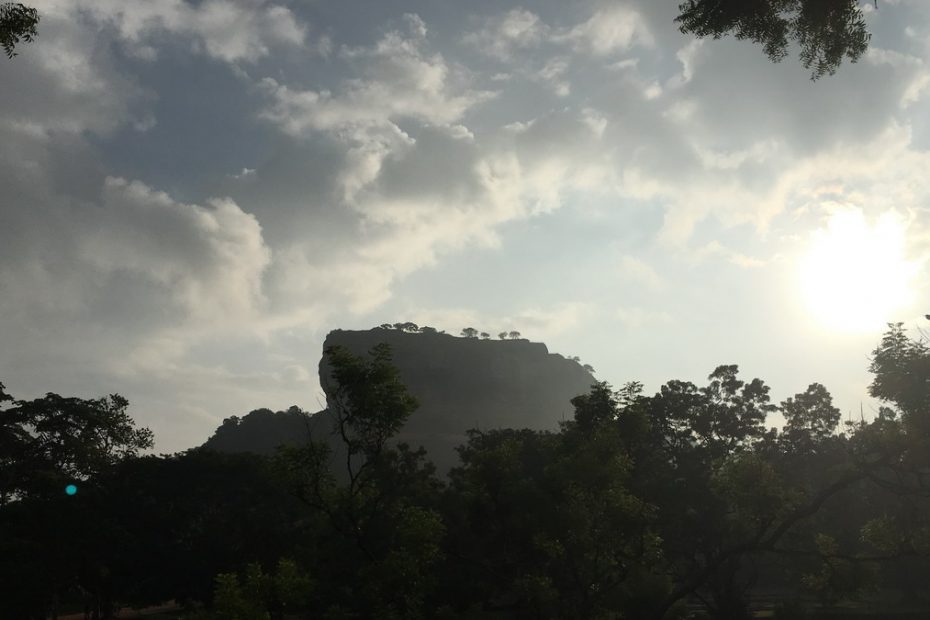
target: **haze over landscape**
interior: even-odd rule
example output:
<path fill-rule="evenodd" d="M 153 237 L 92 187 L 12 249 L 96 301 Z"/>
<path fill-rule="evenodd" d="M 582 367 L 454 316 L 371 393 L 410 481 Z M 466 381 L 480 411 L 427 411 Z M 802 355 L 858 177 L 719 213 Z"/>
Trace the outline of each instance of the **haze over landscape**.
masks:
<path fill-rule="evenodd" d="M 864 58 L 814 82 L 795 55 L 775 65 L 750 41 L 696 39 L 678 32 L 676 2 L 541 1 L 522 5 L 480 1 L 338 2 L 38 0 L 42 36 L 0 67 L 0 99 L 0 379 L 21 399 L 53 392 L 88 397 L 116 391 L 129 399 L 134 420 L 154 431 L 158 453 L 201 444 L 225 417 L 259 408 L 323 407 L 316 369 L 327 332 L 408 320 L 456 334 L 467 325 L 492 334 L 512 330 L 593 366 L 600 381 L 644 381 L 647 395 L 671 378 L 702 382 L 718 364 L 739 364 L 743 377 L 764 377 L 777 401 L 817 381 L 829 388 L 844 416 L 875 413 L 866 394 L 868 357 L 889 320 L 926 326 L 930 237 L 930 102 L 930 3 L 914 0 L 862 4 L 872 40 Z"/>

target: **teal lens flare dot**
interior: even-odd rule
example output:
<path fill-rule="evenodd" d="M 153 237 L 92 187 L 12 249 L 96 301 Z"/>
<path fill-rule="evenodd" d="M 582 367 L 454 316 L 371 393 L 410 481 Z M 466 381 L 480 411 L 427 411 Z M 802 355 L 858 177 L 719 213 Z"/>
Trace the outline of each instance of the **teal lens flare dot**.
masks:
<path fill-rule="evenodd" d="M 76 494 L 77 492 L 77 486 L 73 484 L 70 484 L 65 487 L 65 491 L 67 495 L 72 496 Z"/>

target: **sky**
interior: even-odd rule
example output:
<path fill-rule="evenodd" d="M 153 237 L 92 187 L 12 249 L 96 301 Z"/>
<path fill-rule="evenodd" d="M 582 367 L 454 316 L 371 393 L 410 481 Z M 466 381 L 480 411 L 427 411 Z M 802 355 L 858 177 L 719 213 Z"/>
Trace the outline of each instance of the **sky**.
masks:
<path fill-rule="evenodd" d="M 873 39 L 865 57 L 814 83 L 795 54 L 775 65 L 752 42 L 696 40 L 675 27 L 677 0 L 557 0 L 526 3 L 438 0 L 201 0 L 34 0 L 41 16 L 38 39 L 0 66 L 0 381 L 19 399 L 51 392 L 88 398 L 118 392 L 130 400 L 130 415 L 156 434 L 156 452 L 173 452 L 201 444 L 225 418 L 258 408 L 323 407 L 316 371 L 326 333 L 408 320 L 456 334 L 467 325 L 493 334 L 512 330 L 596 368 L 596 377 L 617 386 L 638 379 L 650 393 L 671 378 L 703 383 L 717 364 L 739 364 L 743 378 L 761 377 L 777 402 L 817 381 L 828 387 L 845 416 L 872 415 L 876 406 L 867 396 L 869 356 L 888 321 L 903 321 L 913 334 L 927 326 L 930 236 L 930 2 L 890 0 L 862 5 Z"/>

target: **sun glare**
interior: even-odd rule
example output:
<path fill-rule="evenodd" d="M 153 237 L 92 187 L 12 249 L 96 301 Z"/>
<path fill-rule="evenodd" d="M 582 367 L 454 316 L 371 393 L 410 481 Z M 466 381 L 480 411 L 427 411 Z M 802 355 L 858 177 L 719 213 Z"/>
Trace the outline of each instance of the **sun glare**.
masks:
<path fill-rule="evenodd" d="M 809 250 L 800 262 L 804 298 L 810 311 L 825 327 L 848 332 L 868 332 L 881 330 L 886 324 L 899 318 L 895 313 L 910 302 L 910 283 L 916 270 L 914 264 L 905 259 L 905 223 L 893 212 L 885 213 L 871 224 L 859 209 L 846 209 L 832 214 L 825 227 L 812 234 Z"/>

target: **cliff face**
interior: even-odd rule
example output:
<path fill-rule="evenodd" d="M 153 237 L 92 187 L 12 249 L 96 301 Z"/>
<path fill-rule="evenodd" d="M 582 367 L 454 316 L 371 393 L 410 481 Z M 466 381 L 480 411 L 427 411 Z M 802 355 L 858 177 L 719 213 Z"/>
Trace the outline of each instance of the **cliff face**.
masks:
<path fill-rule="evenodd" d="M 376 329 L 367 331 L 332 331 L 326 339 L 323 347 L 341 345 L 357 355 L 364 355 L 378 343 L 387 343 L 391 347 L 394 363 L 410 393 L 418 399 L 420 407 L 411 417 L 397 439 L 414 447 L 424 446 L 441 471 L 455 464 L 457 456 L 453 448 L 465 442 L 465 431 L 474 428 L 484 430 L 503 428 L 558 429 L 558 421 L 572 418 L 571 398 L 588 392 L 595 379 L 577 363 L 556 354 L 550 354 L 544 344 L 520 340 L 482 340 L 435 333 L 407 333 L 397 330 Z M 320 363 L 320 383 L 329 397 L 330 371 L 324 356 Z"/>

